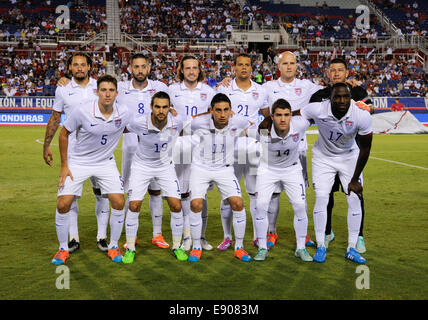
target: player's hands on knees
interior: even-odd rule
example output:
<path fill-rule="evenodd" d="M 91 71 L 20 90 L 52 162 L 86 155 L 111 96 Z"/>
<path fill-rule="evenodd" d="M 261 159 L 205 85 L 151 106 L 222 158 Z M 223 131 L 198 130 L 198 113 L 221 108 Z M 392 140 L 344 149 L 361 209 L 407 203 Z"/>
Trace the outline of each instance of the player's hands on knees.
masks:
<path fill-rule="evenodd" d="M 53 162 L 53 156 L 51 151 L 49 147 L 43 150 L 43 156 L 45 163 L 49 165 L 50 166 L 52 166 Z"/>
<path fill-rule="evenodd" d="M 351 195 L 351 192 L 354 192 L 361 200 L 362 196 L 363 188 L 361 184 L 358 180 L 351 180 L 351 181 L 348 185 L 348 196 Z"/>
<path fill-rule="evenodd" d="M 67 78 L 63 77 L 61 77 L 58 82 L 57 85 L 58 86 L 66 86 L 71 80 Z"/>
<path fill-rule="evenodd" d="M 225 78 L 220 82 L 217 84 L 217 87 L 220 86 L 228 87 L 230 84 L 232 80 L 232 78 L 231 77 L 227 77 Z"/>
<path fill-rule="evenodd" d="M 72 179 L 70 180 L 74 180 L 74 179 L 71 172 L 68 167 L 69 166 L 61 166 L 59 179 L 58 182 L 58 189 L 60 189 L 64 187 L 64 184 L 67 177 L 68 176 Z"/>

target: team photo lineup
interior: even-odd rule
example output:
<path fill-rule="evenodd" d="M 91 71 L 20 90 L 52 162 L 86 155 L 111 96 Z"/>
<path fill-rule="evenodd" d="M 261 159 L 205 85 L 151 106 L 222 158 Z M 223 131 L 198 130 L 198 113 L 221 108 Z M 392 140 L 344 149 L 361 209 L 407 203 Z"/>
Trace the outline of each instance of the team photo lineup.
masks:
<path fill-rule="evenodd" d="M 0 127 L 2 131 L 0 181 L 0 235 L 1 300 L 152 300 L 146 306 L 172 317 L 214 315 L 216 300 L 222 300 L 229 315 L 274 315 L 282 300 L 416 300 L 428 298 L 426 226 L 428 199 L 428 2 L 419 0 L 173 0 L 0 0 Z"/>
<path fill-rule="evenodd" d="M 172 252 L 179 261 L 200 262 L 203 250 L 213 250 L 205 235 L 209 207 L 205 196 L 215 182 L 221 195 L 221 216 L 225 239 L 216 249 L 225 250 L 232 246 L 235 257 L 244 262 L 265 260 L 277 241 L 276 222 L 280 204 L 278 196 L 284 189 L 293 208 L 296 237 L 295 256 L 304 261 L 325 262 L 328 245 L 334 238 L 334 232 L 326 233 L 328 200 L 334 183 L 340 183 L 348 203 L 348 243 L 345 258 L 358 263 L 366 263 L 360 253 L 365 253 L 364 239 L 360 231 L 363 216 L 362 195 L 362 172 L 370 153 L 372 137 L 370 106 L 363 102 L 367 94 L 354 102 L 352 92 L 365 91 L 354 81 L 347 81 L 347 66 L 345 60 L 338 58 L 331 60 L 329 71 L 331 85 L 325 98 L 320 98 L 326 89 L 307 80 L 296 79 L 298 58 L 291 52 L 287 51 L 280 54 L 278 61 L 281 77 L 262 86 L 251 80 L 252 70 L 251 56 L 245 53 L 237 55 L 234 60 L 235 78 L 224 79 L 215 90 L 203 82 L 204 73 L 197 58 L 189 55 L 183 57 L 178 68 L 177 82 L 168 87 L 160 81 L 149 79 L 150 59 L 141 53 L 133 54 L 130 59 L 131 80 L 119 82 L 111 75 L 103 75 L 97 80 L 90 77 L 92 61 L 86 53 L 73 53 L 67 64 L 73 77 L 56 90 L 54 107 L 46 129 L 43 151 L 45 162 L 52 166 L 52 155 L 49 146 L 58 128 L 61 113 L 68 115 L 59 135 L 61 166 L 58 184 L 58 199 L 55 220 L 59 249 L 51 262 L 56 265 L 65 263 L 71 253 L 79 249 L 77 198 L 81 197 L 84 181 L 90 178 L 96 199 L 97 231 L 97 246 L 115 262 L 134 263 L 140 210 L 147 193 L 149 198 L 153 225 L 153 244 L 163 248 L 170 248 L 161 233 L 163 207 L 162 198 L 166 199 L 171 212 Z M 314 218 L 316 244 L 309 236 L 307 206 L 305 194 L 310 179 L 307 175 L 306 141 L 305 134 L 311 123 L 318 125 L 320 137 L 314 146 L 312 181 L 316 195 Z M 251 257 L 243 246 L 248 211 L 250 211 L 253 228 L 253 245 L 258 248 L 256 256 Z M 113 153 L 123 135 L 121 174 L 117 169 Z M 251 207 L 244 209 L 240 180 L 243 175 Z M 123 255 L 118 243 L 124 227 L 126 236 Z M 308 252 L 305 246 L 317 246 L 314 258 Z M 106 241 L 108 224 L 110 228 L 110 242 Z M 265 116 L 260 124 L 259 113 Z"/>

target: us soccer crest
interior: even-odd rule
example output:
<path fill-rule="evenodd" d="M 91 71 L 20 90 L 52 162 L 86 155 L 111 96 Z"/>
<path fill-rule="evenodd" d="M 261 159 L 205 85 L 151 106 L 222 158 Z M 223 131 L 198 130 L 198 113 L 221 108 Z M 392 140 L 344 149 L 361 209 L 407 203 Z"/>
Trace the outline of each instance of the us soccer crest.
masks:
<path fill-rule="evenodd" d="M 93 93 L 96 94 L 97 94 L 97 89 L 93 89 Z"/>
<path fill-rule="evenodd" d="M 302 88 L 295 88 L 295 92 L 299 97 L 302 93 Z"/>
<path fill-rule="evenodd" d="M 151 96 L 153 96 L 156 92 L 156 90 L 154 89 L 152 89 L 149 91 Z"/>
<path fill-rule="evenodd" d="M 294 134 L 292 137 L 293 141 L 295 142 L 299 141 L 299 134 Z"/>
<path fill-rule="evenodd" d="M 345 125 L 347 128 L 351 128 L 353 126 L 353 122 L 351 121 L 347 121 L 346 120 Z"/>
<path fill-rule="evenodd" d="M 116 128 L 120 128 L 122 123 L 122 120 L 120 119 L 116 120 L 115 121 L 115 126 Z"/>
<path fill-rule="evenodd" d="M 252 95 L 255 101 L 256 100 L 259 98 L 259 93 L 257 92 L 253 92 Z"/>
<path fill-rule="evenodd" d="M 207 99 L 207 94 L 206 93 L 202 93 L 201 92 L 200 97 L 202 101 L 206 101 Z"/>

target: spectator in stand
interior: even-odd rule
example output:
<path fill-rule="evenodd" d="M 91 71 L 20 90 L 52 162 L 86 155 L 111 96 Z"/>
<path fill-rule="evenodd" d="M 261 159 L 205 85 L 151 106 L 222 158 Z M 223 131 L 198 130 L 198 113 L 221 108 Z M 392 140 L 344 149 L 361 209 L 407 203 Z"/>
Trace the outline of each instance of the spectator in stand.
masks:
<path fill-rule="evenodd" d="M 391 111 L 402 111 L 406 108 L 405 107 L 400 101 L 399 103 L 399 98 L 395 98 L 395 104 L 394 102 L 391 106 Z"/>

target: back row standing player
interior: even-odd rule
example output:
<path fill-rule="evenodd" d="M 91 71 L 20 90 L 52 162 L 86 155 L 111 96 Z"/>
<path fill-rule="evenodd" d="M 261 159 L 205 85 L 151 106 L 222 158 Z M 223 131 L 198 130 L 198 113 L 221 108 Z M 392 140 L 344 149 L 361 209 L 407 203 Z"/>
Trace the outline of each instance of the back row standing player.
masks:
<path fill-rule="evenodd" d="M 224 94 L 230 99 L 232 110 L 236 117 L 242 117 L 254 124 L 256 129 L 259 122 L 259 110 L 265 116 L 269 116 L 269 108 L 265 106 L 266 93 L 263 87 L 251 80 L 253 64 L 250 55 L 246 54 L 239 54 L 234 61 L 234 70 L 236 77 L 230 81 L 224 81 L 217 89 L 217 91 Z M 257 239 L 254 223 L 256 211 L 256 172 L 251 172 L 251 167 L 249 163 L 239 164 L 239 159 L 235 159 L 234 169 L 235 175 L 239 182 L 244 175 L 245 187 L 250 199 L 250 208 L 253 224 L 253 239 Z M 232 237 L 231 230 L 233 217 L 231 205 L 226 201 L 221 201 L 221 216 L 224 233 L 224 240 L 217 248 L 220 250 L 226 250 L 232 245 Z M 244 143 L 238 145 L 248 145 L 251 138 L 245 137 L 238 138 Z M 247 160 L 245 156 L 244 160 Z"/>
<path fill-rule="evenodd" d="M 55 99 L 52 113 L 48 122 L 46 129 L 43 150 L 43 155 L 45 162 L 52 167 L 53 159 L 52 153 L 49 147 L 54 136 L 59 126 L 62 112 L 68 118 L 73 111 L 85 103 L 97 98 L 97 81 L 90 76 L 93 64 L 92 60 L 86 53 L 78 52 L 72 55 L 67 61 L 67 70 L 71 71 L 72 79 L 63 86 L 58 86 L 55 93 Z M 96 205 L 95 212 L 97 219 L 98 228 L 97 237 L 97 244 L 99 249 L 104 252 L 108 250 L 106 235 L 109 215 L 109 203 L 108 199 L 101 196 L 101 191 L 95 179 L 91 178 L 91 182 L 96 200 Z M 70 241 L 68 244 L 70 254 L 80 248 L 80 244 L 77 221 L 78 211 L 77 198 L 74 198 L 70 210 L 69 227 Z M 70 135 L 69 149 L 68 154 L 71 155 L 73 146 L 76 140 L 75 135 Z"/>
<path fill-rule="evenodd" d="M 130 110 L 131 117 L 137 118 L 150 111 L 150 107 L 151 97 L 157 92 L 161 91 L 168 92 L 168 87 L 160 81 L 147 79 L 150 72 L 150 60 L 142 54 L 136 54 L 131 57 L 129 70 L 134 78 L 129 81 L 123 81 L 118 83 L 118 90 L 119 94 L 117 98 L 118 102 L 122 104 L 127 105 Z M 152 243 L 162 248 L 169 248 L 169 244 L 165 242 L 161 232 L 163 211 L 162 198 L 156 183 L 152 183 L 149 188 L 150 200 L 150 208 L 152 216 L 153 230 L 153 236 Z M 133 157 L 137 149 L 138 142 L 136 133 L 126 133 L 123 135 L 122 152 L 122 166 L 121 170 L 124 183 L 126 193 L 129 182 L 130 169 Z M 75 229 L 77 233 L 77 219 L 72 218 L 70 225 L 70 234 Z M 68 79 L 62 78 L 58 83 L 60 89 L 62 85 L 66 88 L 69 84 Z M 108 208 L 105 220 L 105 228 L 107 227 L 108 213 Z"/>
<path fill-rule="evenodd" d="M 355 79 L 347 80 L 349 73 L 347 66 L 346 61 L 340 58 L 331 59 L 327 73 L 330 83 L 327 87 L 318 91 L 312 95 L 310 102 L 321 102 L 330 98 L 333 85 L 340 82 L 345 83 L 346 81 L 351 93 L 351 98 L 355 101 L 358 107 L 365 109 L 371 113 L 374 111 L 370 106 L 371 102 L 365 89 L 359 85 Z M 327 221 L 325 233 L 325 246 L 328 248 L 329 243 L 334 240 L 334 233 L 331 226 L 332 211 L 334 204 L 334 193 L 339 191 L 340 180 L 338 174 L 337 174 L 331 191 L 329 197 L 329 201 L 327 207 Z M 364 253 L 366 250 L 363 235 L 363 228 L 365 212 L 363 195 L 361 195 L 361 205 L 362 213 L 361 224 L 356 249 L 360 253 Z M 361 174 L 361 184 L 363 184 L 363 178 Z M 356 142 L 359 146 L 359 141 Z"/>
<path fill-rule="evenodd" d="M 287 51 L 280 54 L 278 62 L 278 67 L 282 76 L 274 81 L 269 81 L 262 85 L 266 91 L 267 97 L 265 106 L 271 108 L 274 102 L 281 98 L 286 100 L 291 106 L 292 112 L 299 110 L 308 104 L 311 97 L 314 93 L 323 88 L 306 79 L 302 80 L 296 78 L 298 65 L 296 56 L 291 51 Z M 282 189 L 276 190 L 270 204 L 268 214 L 269 224 L 268 247 L 273 247 L 278 237 L 276 233 L 276 223 L 279 211 L 279 195 Z M 306 154 L 307 146 L 306 135 L 303 135 L 299 147 L 299 157 L 302 167 L 302 171 L 306 187 L 309 186 L 307 170 L 307 159 Z M 313 246 L 314 244 L 307 236 L 306 245 Z"/>
<path fill-rule="evenodd" d="M 169 92 L 171 103 L 176 110 L 179 117 L 188 122 L 194 117 L 200 114 L 205 113 L 209 110 L 211 101 L 216 92 L 211 87 L 202 82 L 205 78 L 205 74 L 202 68 L 201 62 L 195 56 L 184 56 L 180 62 L 177 72 L 177 80 L 180 81 L 169 86 Z M 182 248 L 186 251 L 190 250 L 192 244 L 190 226 L 190 194 L 191 190 L 189 185 L 191 161 L 191 135 L 185 135 L 178 138 L 174 151 L 175 168 L 180 185 L 182 207 L 184 223 Z M 206 195 L 203 200 L 202 215 L 202 225 L 200 243 L 203 250 L 213 250 L 212 246 L 206 240 L 205 235 L 208 217 L 208 207 Z"/>

